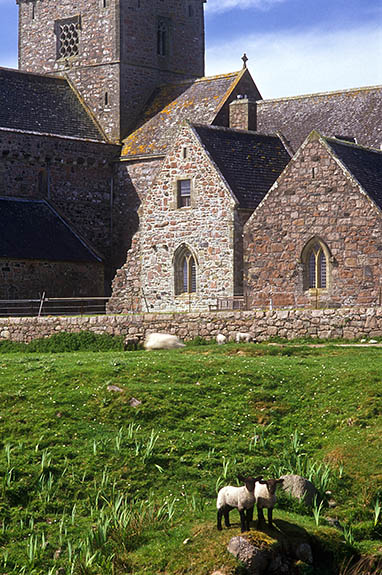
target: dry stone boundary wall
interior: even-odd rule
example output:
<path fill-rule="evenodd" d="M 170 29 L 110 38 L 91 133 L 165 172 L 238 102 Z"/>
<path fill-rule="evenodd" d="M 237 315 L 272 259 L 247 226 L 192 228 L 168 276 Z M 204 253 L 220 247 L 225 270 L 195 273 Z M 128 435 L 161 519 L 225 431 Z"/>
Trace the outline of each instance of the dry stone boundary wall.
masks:
<path fill-rule="evenodd" d="M 59 332 L 71 332 L 90 331 L 101 334 L 122 335 L 142 339 L 149 332 L 165 332 L 175 334 L 185 340 L 193 339 L 197 336 L 213 340 L 219 332 L 234 340 L 236 332 L 250 332 L 256 341 L 263 341 L 276 336 L 289 339 L 308 336 L 316 338 L 340 338 L 351 339 L 361 337 L 368 338 L 382 336 L 382 307 L 372 308 L 313 310 L 236 311 L 191 313 L 187 314 L 171 313 L 112 315 L 80 317 L 5 318 L 0 318 L 0 339 L 8 339 L 13 341 L 28 342 L 36 338 L 47 337 Z"/>

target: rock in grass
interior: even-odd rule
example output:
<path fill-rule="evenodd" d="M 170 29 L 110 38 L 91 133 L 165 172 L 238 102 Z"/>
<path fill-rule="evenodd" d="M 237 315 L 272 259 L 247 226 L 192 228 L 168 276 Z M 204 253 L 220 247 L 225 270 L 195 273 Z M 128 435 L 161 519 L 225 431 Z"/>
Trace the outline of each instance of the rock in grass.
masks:
<path fill-rule="evenodd" d="M 232 538 L 229 543 L 227 549 L 232 554 L 242 563 L 251 575 L 260 575 L 264 573 L 268 566 L 269 562 L 269 555 L 268 551 L 257 547 L 245 538 L 241 536 L 237 536 Z"/>
<path fill-rule="evenodd" d="M 307 543 L 302 543 L 298 544 L 295 550 L 295 554 L 297 558 L 298 559 L 303 562 L 309 565 L 313 565 L 313 555 L 311 546 Z"/>
<path fill-rule="evenodd" d="M 129 402 L 129 405 L 134 408 L 135 408 L 139 407 L 142 403 L 142 402 L 134 397 L 132 397 Z"/>
<path fill-rule="evenodd" d="M 120 393 L 124 393 L 124 390 L 118 387 L 119 386 L 112 385 L 108 385 L 107 389 L 109 392 Z"/>
<path fill-rule="evenodd" d="M 313 506 L 315 497 L 318 496 L 318 492 L 313 483 L 307 479 L 300 476 L 291 474 L 280 477 L 283 478 L 282 489 L 288 493 L 293 497 L 297 498 L 299 501 L 303 501 L 309 507 Z"/>

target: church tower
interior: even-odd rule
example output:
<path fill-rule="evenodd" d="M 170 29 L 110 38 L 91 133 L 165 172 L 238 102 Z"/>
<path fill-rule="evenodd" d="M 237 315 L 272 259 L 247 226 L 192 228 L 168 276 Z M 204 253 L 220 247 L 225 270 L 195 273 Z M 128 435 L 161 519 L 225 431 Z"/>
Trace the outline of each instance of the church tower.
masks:
<path fill-rule="evenodd" d="M 135 127 L 142 108 L 157 85 L 204 75 L 204 0 L 16 0 L 19 5 L 19 70 L 43 74 L 61 75 L 66 77 L 91 111 L 110 140 L 119 141 Z"/>

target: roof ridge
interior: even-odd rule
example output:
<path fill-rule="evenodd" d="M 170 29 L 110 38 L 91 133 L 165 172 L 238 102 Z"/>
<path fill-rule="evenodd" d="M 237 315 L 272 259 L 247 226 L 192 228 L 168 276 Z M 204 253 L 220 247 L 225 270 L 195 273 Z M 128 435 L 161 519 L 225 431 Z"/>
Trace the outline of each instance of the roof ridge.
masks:
<path fill-rule="evenodd" d="M 249 130 L 238 128 L 233 128 L 225 126 L 211 125 L 207 124 L 197 123 L 190 122 L 190 125 L 197 128 L 200 127 L 218 131 L 228 131 L 236 133 L 246 134 L 259 136 L 266 137 L 274 137 L 279 138 L 279 134 L 276 132 L 267 133 L 259 132 L 255 130 Z"/>
<path fill-rule="evenodd" d="M 0 201 L 6 200 L 7 201 L 12 201 L 28 203 L 46 203 L 48 202 L 44 199 L 32 198 L 28 198 L 9 196 L 0 196 Z"/>
<path fill-rule="evenodd" d="M 340 139 L 335 137 L 323 136 L 320 133 L 320 136 L 330 144 L 332 142 L 342 145 L 359 149 L 370 152 L 373 152 L 382 155 L 382 150 L 380 149 L 366 146 L 353 142 L 345 140 Z"/>
<path fill-rule="evenodd" d="M 211 76 L 203 76 L 195 78 L 190 78 L 178 81 L 170 82 L 157 85 L 157 90 L 166 86 L 176 86 L 181 85 L 198 83 L 212 81 L 218 79 L 226 78 L 233 77 L 231 78 L 238 76 L 241 71 L 232 72 L 224 74 L 220 74 Z"/>
<path fill-rule="evenodd" d="M 312 98 L 320 96 L 327 96 L 339 94 L 348 94 L 355 93 L 361 91 L 367 91 L 378 90 L 378 89 L 382 90 L 382 85 L 373 85 L 371 86 L 367 86 L 356 88 L 352 88 L 339 90 L 310 93 L 292 96 L 288 96 L 276 98 L 272 98 L 260 100 L 257 103 L 260 105 L 264 103 L 285 101 L 302 99 L 303 98 Z"/>
<path fill-rule="evenodd" d="M 66 82 L 68 81 L 63 77 L 58 75 L 52 74 L 42 74 L 35 72 L 28 71 L 15 68 L 11 68 L 0 66 L 0 72 L 3 71 L 19 74 L 27 75 L 41 78 L 48 79 L 60 80 Z"/>

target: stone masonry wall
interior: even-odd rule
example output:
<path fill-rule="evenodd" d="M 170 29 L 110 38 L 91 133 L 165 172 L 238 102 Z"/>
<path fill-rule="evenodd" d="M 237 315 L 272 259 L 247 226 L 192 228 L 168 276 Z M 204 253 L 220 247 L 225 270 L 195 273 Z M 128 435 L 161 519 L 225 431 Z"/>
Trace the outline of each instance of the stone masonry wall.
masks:
<path fill-rule="evenodd" d="M 120 133 L 120 123 L 119 40 L 118 3 L 114 0 L 108 0 L 105 8 L 100 0 L 77 0 L 74 4 L 73 0 L 37 0 L 33 2 L 19 0 L 19 67 L 23 70 L 43 74 L 66 74 L 76 87 L 89 107 L 97 117 L 104 130 L 112 140 L 118 140 Z M 81 17 L 79 51 L 79 55 L 66 59 L 57 59 L 57 37 L 55 33 L 55 21 L 77 16 Z M 105 104 L 105 92 L 108 92 L 108 105 Z"/>
<path fill-rule="evenodd" d="M 382 220 L 380 211 L 351 176 L 347 174 L 329 151 L 323 140 L 316 133 L 291 162 L 272 189 L 254 213 L 244 228 L 245 282 L 249 307 L 267 307 L 271 298 L 275 307 L 340 306 L 372 306 L 380 304 L 382 263 Z M 303 248 L 316 236 L 327 246 L 329 253 L 329 273 L 327 290 L 309 290 L 304 282 Z"/>
<path fill-rule="evenodd" d="M 153 311 L 208 309 L 209 304 L 215 304 L 218 297 L 229 297 L 233 295 L 234 252 L 235 201 L 214 168 L 209 158 L 190 127 L 184 125 L 171 151 L 166 158 L 154 183 L 144 196 L 140 216 L 139 252 L 140 256 L 142 297 L 142 310 L 146 305 Z M 185 244 L 194 255 L 197 263 L 197 292 L 192 294 L 175 295 L 174 258 L 177 249 Z M 177 182 L 182 179 L 191 179 L 191 207 L 177 208 Z"/>
<path fill-rule="evenodd" d="M 103 265 L 95 263 L 41 261 L 31 260 L 16 260 L 0 259 L 0 299 L 32 299 L 39 298 L 45 292 L 48 297 L 66 298 L 71 297 L 102 297 L 104 293 L 104 282 Z"/>
<path fill-rule="evenodd" d="M 130 339 L 143 339 L 146 334 L 154 332 L 173 333 L 186 340 L 192 339 L 198 336 L 208 339 L 215 339 L 218 333 L 222 333 L 233 340 L 237 332 L 249 332 L 256 341 L 265 341 L 274 336 L 290 339 L 298 337 L 327 338 L 341 338 L 350 339 L 363 337 L 368 338 L 382 336 L 382 307 L 366 309 L 368 308 L 332 310 L 284 310 L 262 311 L 209 312 L 185 314 L 141 314 L 80 317 L 4 318 L 0 318 L 0 338 L 15 341 L 28 342 L 36 338 L 47 337 L 59 332 L 72 332 L 89 331 L 101 334 L 120 335 L 126 336 Z"/>
<path fill-rule="evenodd" d="M 121 60 L 121 103 L 129 102 L 128 106 L 122 107 L 122 133 L 125 135 L 135 127 L 136 119 L 155 88 L 160 85 L 186 79 L 204 76 L 204 8 L 202 0 L 143 0 L 139 2 L 131 1 L 120 2 L 121 42 L 120 46 Z M 159 19 L 169 22 L 168 51 L 166 56 L 157 55 L 157 28 Z"/>
<path fill-rule="evenodd" d="M 117 0 L 76 0 L 36 0 L 32 2 L 25 0 L 18 0 L 20 9 L 19 32 L 19 66 L 23 70 L 44 74 L 64 74 L 69 78 L 99 122 L 111 141 L 119 141 L 135 126 L 140 112 L 156 86 L 177 80 L 204 75 L 204 20 L 202 0 L 125 0 L 121 2 Z M 68 58 L 57 58 L 57 37 L 55 33 L 55 21 L 80 16 L 79 53 Z M 159 56 L 157 52 L 157 28 L 160 17 L 169 22 L 168 47 L 166 56 Z M 184 50 L 187 46 L 187 58 Z"/>
<path fill-rule="evenodd" d="M 9 196 L 42 199 L 48 200 L 85 240 L 106 259 L 106 278 L 110 285 L 115 270 L 110 262 L 111 240 L 113 229 L 118 227 L 118 223 L 124 220 L 124 215 L 117 205 L 121 198 L 117 191 L 118 183 L 115 177 L 116 168 L 114 162 L 119 156 L 119 147 L 106 144 L 49 136 L 20 133 L 0 129 L 0 196 Z M 112 215 L 112 192 L 116 197 Z M 120 256 L 120 260 L 126 256 L 124 251 Z M 43 179 L 38 175 L 43 173 Z"/>

